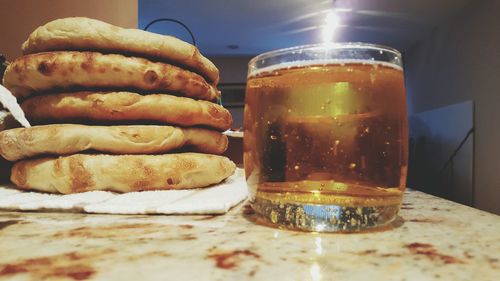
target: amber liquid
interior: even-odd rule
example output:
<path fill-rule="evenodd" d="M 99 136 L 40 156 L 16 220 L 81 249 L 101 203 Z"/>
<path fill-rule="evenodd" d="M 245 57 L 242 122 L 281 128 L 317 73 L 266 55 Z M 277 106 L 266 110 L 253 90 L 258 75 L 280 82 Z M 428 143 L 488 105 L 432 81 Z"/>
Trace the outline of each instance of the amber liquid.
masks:
<path fill-rule="evenodd" d="M 244 158 L 245 170 L 252 200 L 261 199 L 278 204 L 290 202 L 297 203 L 333 205 L 354 207 L 359 206 L 397 206 L 401 201 L 405 186 L 407 170 L 407 123 L 406 100 L 403 72 L 399 67 L 384 63 L 351 61 L 347 62 L 292 67 L 263 72 L 249 77 L 247 85 L 245 113 Z"/>

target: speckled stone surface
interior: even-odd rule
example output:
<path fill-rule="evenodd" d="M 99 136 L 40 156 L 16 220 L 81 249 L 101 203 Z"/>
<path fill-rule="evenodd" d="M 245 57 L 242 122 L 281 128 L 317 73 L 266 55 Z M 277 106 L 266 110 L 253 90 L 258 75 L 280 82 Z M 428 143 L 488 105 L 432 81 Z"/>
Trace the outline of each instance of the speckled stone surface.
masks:
<path fill-rule="evenodd" d="M 415 191 L 405 193 L 404 203 L 398 219 L 387 229 L 372 232 L 348 234 L 325 234 L 296 232 L 272 228 L 255 223 L 257 219 L 252 210 L 244 204 L 239 205 L 223 216 L 135 216 L 41 213 L 0 212 L 0 280 L 32 280 L 53 279 L 82 280 L 86 279 L 107 280 L 337 280 L 500 280 L 500 217 Z"/>

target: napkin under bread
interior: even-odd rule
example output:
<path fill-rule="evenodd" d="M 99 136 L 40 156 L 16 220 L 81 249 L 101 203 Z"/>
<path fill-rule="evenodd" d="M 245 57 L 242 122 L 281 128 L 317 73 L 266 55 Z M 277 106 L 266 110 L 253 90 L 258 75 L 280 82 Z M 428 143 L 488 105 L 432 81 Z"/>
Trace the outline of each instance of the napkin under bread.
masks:
<path fill-rule="evenodd" d="M 235 173 L 223 182 L 208 188 L 185 190 L 170 190 L 135 192 L 126 193 L 122 194 L 104 191 L 95 191 L 65 195 L 23 191 L 15 189 L 8 185 L 0 186 L 0 209 L 28 211 L 43 211 L 47 210 L 56 211 L 112 214 L 223 214 L 246 198 L 248 193 L 242 169 L 237 169 Z"/>

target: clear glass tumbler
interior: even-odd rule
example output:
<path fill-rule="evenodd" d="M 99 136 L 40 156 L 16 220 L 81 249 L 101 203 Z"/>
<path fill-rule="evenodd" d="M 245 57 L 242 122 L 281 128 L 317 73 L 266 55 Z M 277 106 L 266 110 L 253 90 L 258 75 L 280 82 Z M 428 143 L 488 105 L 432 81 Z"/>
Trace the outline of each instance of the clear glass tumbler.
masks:
<path fill-rule="evenodd" d="M 401 55 L 397 50 L 383 46 L 359 43 L 341 43 L 337 44 L 308 45 L 273 51 L 256 56 L 249 63 L 244 116 L 244 163 L 247 183 L 249 187 L 251 205 L 258 214 L 272 224 L 289 228 L 308 231 L 356 231 L 386 225 L 396 218 L 406 184 L 408 139 L 406 97 Z"/>

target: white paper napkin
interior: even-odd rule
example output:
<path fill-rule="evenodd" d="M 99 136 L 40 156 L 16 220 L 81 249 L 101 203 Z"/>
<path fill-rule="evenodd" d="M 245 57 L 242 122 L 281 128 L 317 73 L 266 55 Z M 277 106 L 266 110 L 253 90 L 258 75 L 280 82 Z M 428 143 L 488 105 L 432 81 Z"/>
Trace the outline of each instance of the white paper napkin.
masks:
<path fill-rule="evenodd" d="M 149 191 L 126 193 L 122 194 L 104 191 L 95 191 L 65 195 L 20 191 L 8 185 L 0 186 L 0 209 L 30 211 L 44 210 L 112 214 L 224 214 L 232 207 L 246 199 L 248 193 L 242 169 L 237 169 L 235 173 L 223 182 L 208 188 L 187 190 Z"/>

